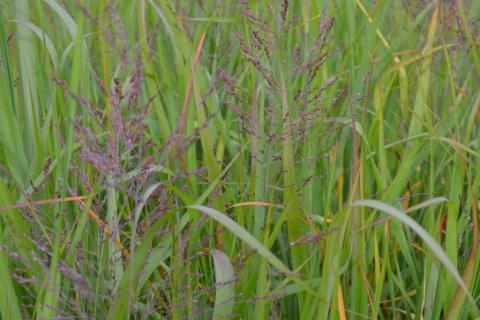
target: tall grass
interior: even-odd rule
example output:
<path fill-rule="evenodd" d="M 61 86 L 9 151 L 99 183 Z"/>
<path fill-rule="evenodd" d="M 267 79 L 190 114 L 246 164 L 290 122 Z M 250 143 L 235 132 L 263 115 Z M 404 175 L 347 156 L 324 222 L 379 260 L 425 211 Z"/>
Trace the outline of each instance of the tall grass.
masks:
<path fill-rule="evenodd" d="M 372 319 L 464 319 L 478 317 L 479 280 L 478 223 L 480 184 L 479 132 L 480 100 L 480 1 L 438 0 L 227 1 L 147 0 L 130 1 L 17 0 L 0 2 L 0 201 L 0 319 L 198 319 Z"/>

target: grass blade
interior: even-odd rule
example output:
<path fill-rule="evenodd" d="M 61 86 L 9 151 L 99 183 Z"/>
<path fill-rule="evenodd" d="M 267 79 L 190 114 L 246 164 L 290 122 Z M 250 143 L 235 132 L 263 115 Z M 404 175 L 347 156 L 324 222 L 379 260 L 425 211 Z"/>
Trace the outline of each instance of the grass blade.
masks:
<path fill-rule="evenodd" d="M 230 318 L 229 316 L 233 313 L 234 303 L 235 287 L 234 278 L 235 280 L 233 267 L 229 258 L 221 251 L 214 249 L 210 251 L 213 258 L 215 269 L 215 278 L 216 293 L 213 319 L 217 320 Z"/>
<path fill-rule="evenodd" d="M 204 206 L 194 205 L 187 207 L 193 209 L 198 210 L 206 214 L 221 224 L 231 232 L 238 237 L 257 252 L 261 256 L 275 268 L 300 285 L 308 292 L 314 295 L 316 295 L 314 291 L 306 284 L 280 260 L 246 230 L 230 218 L 219 211 Z"/>
<path fill-rule="evenodd" d="M 471 303 L 473 308 L 478 315 L 480 313 L 473 297 L 455 266 L 453 264 L 444 250 L 419 224 L 404 212 L 387 204 L 373 200 L 360 200 L 352 204 L 352 206 L 360 206 L 367 207 L 382 211 L 394 217 L 412 229 L 425 243 L 436 257 L 446 268 L 452 275 L 462 289 L 463 289 Z"/>

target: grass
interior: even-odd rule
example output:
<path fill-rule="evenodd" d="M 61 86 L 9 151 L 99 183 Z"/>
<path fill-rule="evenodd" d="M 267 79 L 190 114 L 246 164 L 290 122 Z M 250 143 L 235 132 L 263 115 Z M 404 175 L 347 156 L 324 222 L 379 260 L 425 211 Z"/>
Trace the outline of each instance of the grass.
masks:
<path fill-rule="evenodd" d="M 257 319 L 466 319 L 479 317 L 478 215 L 480 199 L 480 50 L 479 1 L 446 1 L 340 0 L 324 1 L 170 1 L 148 0 L 130 1 L 17 0 L 0 2 L 0 279 L 0 319 L 226 319 L 230 318 Z"/>

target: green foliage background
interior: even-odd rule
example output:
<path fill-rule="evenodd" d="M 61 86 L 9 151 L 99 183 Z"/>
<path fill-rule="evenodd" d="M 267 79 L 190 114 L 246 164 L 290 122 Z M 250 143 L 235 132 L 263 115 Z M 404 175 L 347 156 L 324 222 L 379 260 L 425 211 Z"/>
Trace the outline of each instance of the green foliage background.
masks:
<path fill-rule="evenodd" d="M 479 146 L 480 84 L 480 2 L 431 0 L 232 1 L 140 0 L 135 1 L 9 0 L 0 3 L 0 311 L 1 319 L 195 319 L 199 318 L 286 319 L 444 319 L 464 319 L 478 317 L 479 276 L 478 231 L 480 171 Z"/>

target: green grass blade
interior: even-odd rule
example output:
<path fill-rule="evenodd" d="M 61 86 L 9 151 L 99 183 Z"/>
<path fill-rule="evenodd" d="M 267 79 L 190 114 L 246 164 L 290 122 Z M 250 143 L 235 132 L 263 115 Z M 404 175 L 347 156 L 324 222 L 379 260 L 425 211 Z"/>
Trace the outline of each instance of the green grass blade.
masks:
<path fill-rule="evenodd" d="M 213 258 L 215 269 L 215 273 L 216 293 L 213 317 L 214 320 L 227 319 L 233 313 L 235 292 L 234 273 L 233 267 L 229 258 L 221 251 L 214 249 L 210 251 Z"/>
<path fill-rule="evenodd" d="M 478 315 L 479 311 L 475 301 L 475 300 L 463 280 L 457 269 L 441 246 L 414 220 L 404 212 L 387 204 L 373 200 L 360 200 L 352 204 L 352 206 L 362 206 L 371 208 L 382 211 L 397 219 L 412 229 L 425 243 L 431 250 L 437 259 L 444 265 L 467 295 L 471 303 L 473 308 Z"/>
<path fill-rule="evenodd" d="M 234 220 L 216 210 L 204 206 L 194 205 L 188 207 L 205 213 L 228 229 L 232 233 L 238 237 L 257 252 L 262 257 L 275 268 L 300 285 L 309 293 L 316 295 L 314 292 L 307 284 L 300 280 L 299 276 L 295 274 L 280 260 L 269 250 L 246 230 L 235 222 Z"/>

